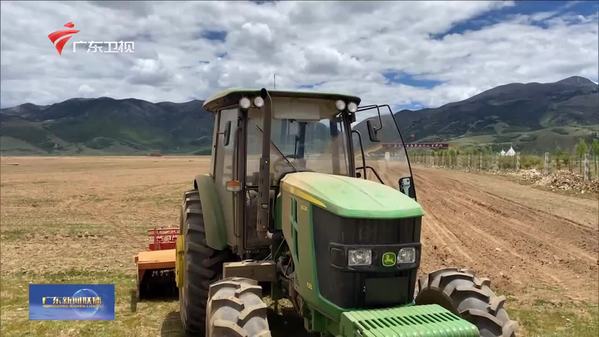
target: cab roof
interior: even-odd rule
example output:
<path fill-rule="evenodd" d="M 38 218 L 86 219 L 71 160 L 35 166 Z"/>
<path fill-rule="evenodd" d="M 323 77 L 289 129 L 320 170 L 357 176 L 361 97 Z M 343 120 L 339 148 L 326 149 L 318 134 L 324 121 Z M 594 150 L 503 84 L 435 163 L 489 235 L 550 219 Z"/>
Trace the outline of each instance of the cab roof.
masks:
<path fill-rule="evenodd" d="M 213 95 L 204 102 L 203 107 L 206 110 L 215 113 L 221 108 L 237 104 L 243 96 L 254 97 L 260 94 L 260 89 L 233 88 L 231 89 L 227 89 Z M 269 90 L 271 97 L 290 97 L 311 98 L 334 99 L 332 100 L 342 99 L 348 102 L 354 102 L 359 105 L 360 101 L 359 97 L 350 95 L 331 93 L 299 91 Z"/>

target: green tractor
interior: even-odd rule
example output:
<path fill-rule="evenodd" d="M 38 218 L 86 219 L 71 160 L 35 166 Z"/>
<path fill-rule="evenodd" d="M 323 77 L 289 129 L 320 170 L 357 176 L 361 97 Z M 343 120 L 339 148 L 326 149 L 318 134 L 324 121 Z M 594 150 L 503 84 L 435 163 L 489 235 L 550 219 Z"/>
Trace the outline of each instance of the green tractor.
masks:
<path fill-rule="evenodd" d="M 398 125 L 388 105 L 359 106 L 360 98 L 349 95 L 262 90 L 227 90 L 204 102 L 204 108 L 215 114 L 211 168 L 210 174 L 195 176 L 192 189 L 184 193 L 180 222 L 180 233 L 176 243 L 176 283 L 179 291 L 180 315 L 186 333 L 191 336 L 222 337 L 271 337 L 263 295 L 275 302 L 287 298 L 303 319 L 305 329 L 314 335 L 341 337 L 408 336 L 453 336 L 514 337 L 516 326 L 504 309 L 505 298 L 494 294 L 487 279 L 478 278 L 470 271 L 456 268 L 439 270 L 417 280 L 422 248 L 420 241 L 422 209 L 416 200 L 415 186 L 405 148 Z M 356 126 L 356 113 L 370 118 Z"/>

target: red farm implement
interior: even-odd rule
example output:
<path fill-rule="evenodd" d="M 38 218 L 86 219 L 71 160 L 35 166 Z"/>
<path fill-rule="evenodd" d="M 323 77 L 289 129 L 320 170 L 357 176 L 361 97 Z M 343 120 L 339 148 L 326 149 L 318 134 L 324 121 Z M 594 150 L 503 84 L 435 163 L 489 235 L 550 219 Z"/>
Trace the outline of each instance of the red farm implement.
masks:
<path fill-rule="evenodd" d="M 148 231 L 150 242 L 148 246 L 148 251 L 139 252 L 135 257 L 135 261 L 137 265 L 137 297 L 141 299 L 152 297 L 168 297 L 176 295 L 175 279 L 176 241 L 179 234 L 179 228 L 155 228 Z"/>

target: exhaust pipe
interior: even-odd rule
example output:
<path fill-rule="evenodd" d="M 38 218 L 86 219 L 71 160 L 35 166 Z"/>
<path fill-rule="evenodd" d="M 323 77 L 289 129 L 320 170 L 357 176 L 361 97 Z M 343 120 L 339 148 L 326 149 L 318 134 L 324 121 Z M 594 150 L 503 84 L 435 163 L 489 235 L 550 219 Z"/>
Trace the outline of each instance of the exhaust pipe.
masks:
<path fill-rule="evenodd" d="M 260 238 L 267 238 L 270 219 L 270 145 L 271 129 L 272 107 L 272 101 L 269 93 L 265 88 L 261 88 L 260 94 L 265 103 L 262 108 L 263 120 L 263 129 L 262 152 L 260 161 L 259 182 L 259 208 L 257 214 L 257 236 Z"/>

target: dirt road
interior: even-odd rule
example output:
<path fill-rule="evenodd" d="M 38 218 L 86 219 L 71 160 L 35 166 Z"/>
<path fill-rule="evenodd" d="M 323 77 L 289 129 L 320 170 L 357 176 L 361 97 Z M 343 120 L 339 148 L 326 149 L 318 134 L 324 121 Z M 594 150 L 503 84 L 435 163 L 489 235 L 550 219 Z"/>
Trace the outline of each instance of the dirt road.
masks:
<path fill-rule="evenodd" d="M 582 199 L 540 190 L 518 184 L 499 177 L 444 170 L 416 167 L 414 171 L 419 200 L 426 212 L 423 224 L 423 272 L 443 266 L 466 266 L 491 279 L 496 288 L 515 297 L 518 302 L 531 302 L 540 298 L 548 301 L 586 301 L 597 302 L 598 266 L 598 200 Z"/>

